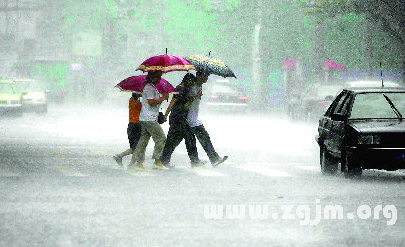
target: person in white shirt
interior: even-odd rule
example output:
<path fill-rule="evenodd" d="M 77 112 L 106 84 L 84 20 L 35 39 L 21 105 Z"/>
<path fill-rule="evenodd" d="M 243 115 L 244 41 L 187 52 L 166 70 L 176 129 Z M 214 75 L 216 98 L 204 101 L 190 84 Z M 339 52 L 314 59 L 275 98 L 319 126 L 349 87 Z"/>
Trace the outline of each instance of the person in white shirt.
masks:
<path fill-rule="evenodd" d="M 212 165 L 212 166 L 216 166 L 224 162 L 229 156 L 220 157 L 215 150 L 211 141 L 210 137 L 198 115 L 199 111 L 199 107 L 202 94 L 202 84 L 207 82 L 209 74 L 202 71 L 197 71 L 196 76 L 196 80 L 194 84 L 190 89 L 189 93 L 189 97 L 195 98 L 194 99 L 189 107 L 189 111 L 188 115 L 187 120 L 191 128 L 194 135 L 196 136 L 204 150 L 207 154 Z"/>
<path fill-rule="evenodd" d="M 151 136 L 155 143 L 154 151 L 152 156 L 155 160 L 154 169 L 168 169 L 162 165 L 161 156 L 166 140 L 165 134 L 161 126 L 158 122 L 159 109 L 162 102 L 168 99 L 169 94 L 165 94 L 162 97 L 155 86 L 160 82 L 162 72 L 158 71 L 151 71 L 153 72 L 148 72 L 147 81 L 142 93 L 142 108 L 140 114 L 139 120 L 142 128 L 141 135 L 128 167 L 134 167 L 136 162 L 139 169 L 143 169 L 143 164 L 145 157 L 146 148 Z"/>

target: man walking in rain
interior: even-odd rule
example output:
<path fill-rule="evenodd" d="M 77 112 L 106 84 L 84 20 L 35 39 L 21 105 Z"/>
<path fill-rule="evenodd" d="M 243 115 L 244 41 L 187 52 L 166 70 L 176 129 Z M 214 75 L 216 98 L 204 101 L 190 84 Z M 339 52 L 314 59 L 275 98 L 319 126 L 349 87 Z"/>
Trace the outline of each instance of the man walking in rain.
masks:
<path fill-rule="evenodd" d="M 156 86 L 160 81 L 162 72 L 158 71 L 148 72 L 146 84 L 142 93 L 142 107 L 139 119 L 141 126 L 141 136 L 131 159 L 129 167 L 134 167 L 136 162 L 139 169 L 143 169 L 143 164 L 145 157 L 146 148 L 151 136 L 155 144 L 153 156 L 155 160 L 154 169 L 169 169 L 164 167 L 161 161 L 161 155 L 166 141 L 166 137 L 164 132 L 158 121 L 159 109 L 162 102 L 168 99 L 169 94 L 165 94 L 162 98 L 160 95 L 156 87 Z"/>
<path fill-rule="evenodd" d="M 190 89 L 189 93 L 189 97 L 193 97 L 195 99 L 191 103 L 189 109 L 187 120 L 193 132 L 199 141 L 204 150 L 207 154 L 211 163 L 214 167 L 224 162 L 229 156 L 220 157 L 215 150 L 211 141 L 208 133 L 205 129 L 202 122 L 198 117 L 199 111 L 200 102 L 202 94 L 202 84 L 207 82 L 209 74 L 197 69 L 196 80 Z"/>
<path fill-rule="evenodd" d="M 161 160 L 164 166 L 171 168 L 170 162 L 171 156 L 175 149 L 180 143 L 184 138 L 189 158 L 191 162 L 191 166 L 194 167 L 205 165 L 205 162 L 199 160 L 198 155 L 196 144 L 196 139 L 187 121 L 188 111 L 190 103 L 190 99 L 188 96 L 188 92 L 191 87 L 195 82 L 195 77 L 192 73 L 187 73 L 184 77 L 181 83 L 176 87 L 178 94 L 173 95 L 172 100 L 167 109 L 165 115 L 166 119 L 170 112 L 170 117 L 169 121 L 170 127 L 168 132 L 167 137 L 166 143 L 162 155 Z"/>

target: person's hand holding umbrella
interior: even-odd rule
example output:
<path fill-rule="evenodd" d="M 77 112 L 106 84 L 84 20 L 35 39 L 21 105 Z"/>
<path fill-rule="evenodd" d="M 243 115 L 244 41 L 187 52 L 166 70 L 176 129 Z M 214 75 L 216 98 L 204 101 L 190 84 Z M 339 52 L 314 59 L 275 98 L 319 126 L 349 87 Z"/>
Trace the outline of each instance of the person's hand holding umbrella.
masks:
<path fill-rule="evenodd" d="M 168 100 L 169 98 L 169 93 L 167 92 L 165 93 L 164 94 L 164 100 Z"/>

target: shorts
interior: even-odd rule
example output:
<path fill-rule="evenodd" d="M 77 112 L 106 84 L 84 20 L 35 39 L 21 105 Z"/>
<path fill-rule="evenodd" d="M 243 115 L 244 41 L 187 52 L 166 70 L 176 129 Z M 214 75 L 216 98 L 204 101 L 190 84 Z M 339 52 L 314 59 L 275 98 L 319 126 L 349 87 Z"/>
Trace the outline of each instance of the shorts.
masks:
<path fill-rule="evenodd" d="M 141 125 L 138 123 L 129 122 L 128 124 L 127 131 L 128 138 L 130 146 L 131 149 L 135 149 L 137 145 L 141 135 Z"/>

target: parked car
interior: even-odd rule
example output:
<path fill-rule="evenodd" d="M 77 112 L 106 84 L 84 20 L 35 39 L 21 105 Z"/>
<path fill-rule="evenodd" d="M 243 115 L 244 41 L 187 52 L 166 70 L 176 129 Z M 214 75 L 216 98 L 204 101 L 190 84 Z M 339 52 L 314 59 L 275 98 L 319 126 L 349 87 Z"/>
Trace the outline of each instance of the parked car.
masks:
<path fill-rule="evenodd" d="M 240 112 L 245 112 L 248 107 L 248 98 L 246 94 L 241 87 L 234 83 L 230 82 L 226 80 L 216 80 L 218 81 L 205 83 L 203 86 L 203 95 L 201 105 L 202 110 L 212 113 L 223 113 L 227 112 L 231 113 Z"/>
<path fill-rule="evenodd" d="M 360 177 L 363 169 L 381 169 L 390 170 L 405 169 L 405 123 L 404 119 L 405 109 L 405 87 L 354 87 L 343 89 L 337 96 L 324 115 L 319 119 L 318 134 L 316 138 L 320 148 L 320 163 L 322 172 L 325 174 L 335 173 L 338 169 L 338 164 L 341 163 L 341 171 L 343 171 L 346 177 Z"/>
<path fill-rule="evenodd" d="M 33 79 L 29 79 L 23 78 L 25 79 L 14 79 L 14 80 L 18 85 L 22 89 L 27 92 L 27 94 L 23 96 L 23 107 L 24 111 L 29 111 L 29 112 L 33 111 L 40 114 L 44 114 L 47 113 L 48 107 L 48 103 L 47 94 L 50 92 L 44 88 L 39 82 Z"/>
<path fill-rule="evenodd" d="M 342 88 L 343 84 L 313 84 L 302 92 L 301 94 L 294 96 L 288 104 L 288 114 L 291 119 L 296 119 L 309 120 L 318 119 L 326 110 L 332 102 L 334 98 L 341 88 Z"/>
<path fill-rule="evenodd" d="M 23 96 L 27 94 L 27 92 L 22 91 L 12 79 L 1 79 L 0 82 L 0 111 L 1 115 L 12 114 L 16 115 L 17 116 L 22 116 L 23 114 Z"/>
<path fill-rule="evenodd" d="M 288 107 L 288 115 L 293 119 L 300 119 L 310 121 L 319 119 L 326 111 L 337 95 L 343 88 L 354 87 L 381 87 L 382 83 L 381 81 L 365 80 L 361 80 L 357 81 L 350 81 L 340 84 L 314 84 L 309 87 L 300 94 L 295 97 L 289 102 Z M 384 83 L 384 87 L 400 87 L 401 85 L 392 81 L 388 81 Z"/>

